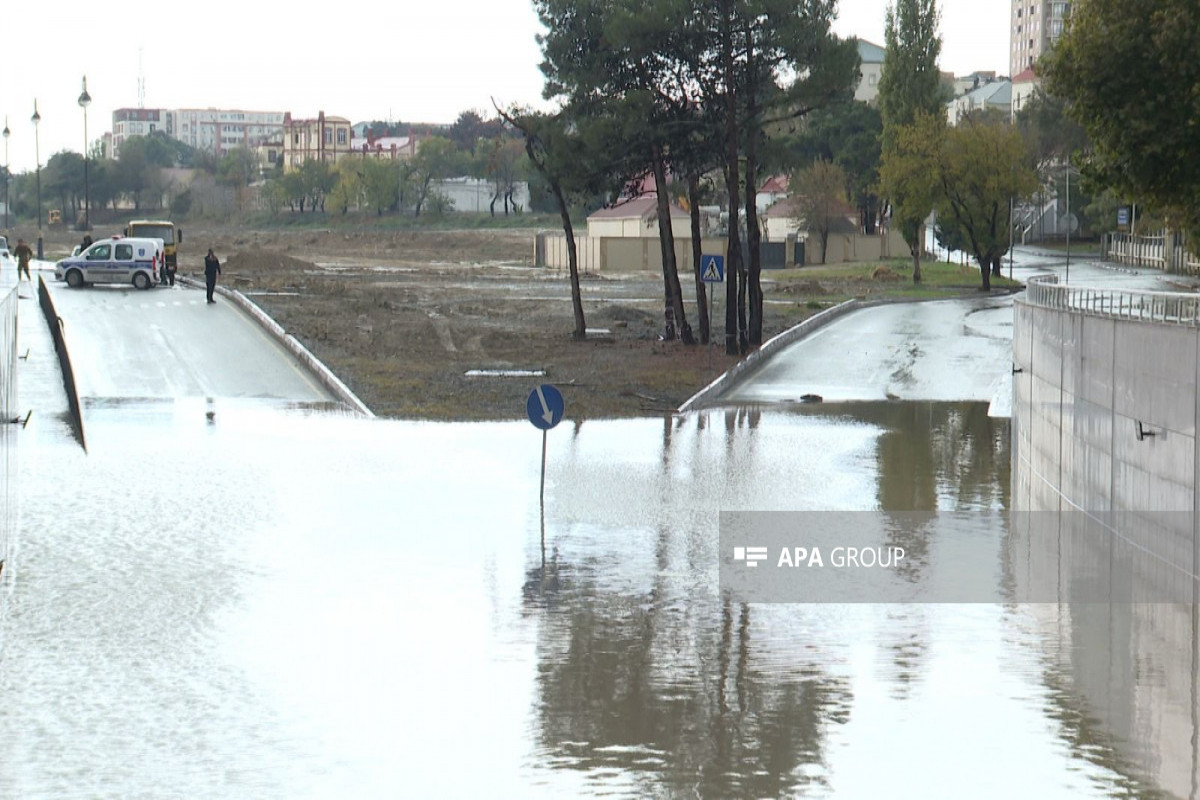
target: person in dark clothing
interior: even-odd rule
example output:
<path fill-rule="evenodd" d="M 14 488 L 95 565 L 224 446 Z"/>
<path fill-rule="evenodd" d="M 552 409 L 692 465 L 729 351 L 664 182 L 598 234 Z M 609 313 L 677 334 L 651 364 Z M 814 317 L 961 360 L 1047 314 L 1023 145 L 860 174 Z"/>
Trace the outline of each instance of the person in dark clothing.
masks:
<path fill-rule="evenodd" d="M 215 289 L 217 277 L 221 273 L 220 264 L 218 259 L 210 247 L 204 260 L 205 266 L 205 275 L 207 291 L 207 302 L 211 304 L 215 302 L 213 295 Z"/>
<path fill-rule="evenodd" d="M 18 264 L 18 282 L 23 271 L 26 278 L 32 282 L 29 266 L 30 261 L 33 257 L 33 253 L 24 240 L 19 238 L 18 243 L 12 254 L 17 260 Z"/>
<path fill-rule="evenodd" d="M 80 252 L 86 251 L 93 243 L 93 239 L 89 234 L 85 234 L 81 242 L 80 248 Z"/>

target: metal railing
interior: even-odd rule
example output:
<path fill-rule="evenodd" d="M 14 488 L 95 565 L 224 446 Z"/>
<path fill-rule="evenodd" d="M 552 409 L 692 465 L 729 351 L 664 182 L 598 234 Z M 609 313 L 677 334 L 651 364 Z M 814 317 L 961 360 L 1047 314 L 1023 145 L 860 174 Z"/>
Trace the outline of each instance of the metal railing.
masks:
<path fill-rule="evenodd" d="M 1039 275 L 1031 278 L 1027 284 L 1025 301 L 1037 306 L 1117 319 L 1153 322 L 1200 327 L 1200 295 L 1164 292 L 1119 290 L 1059 285 L 1055 275 Z"/>

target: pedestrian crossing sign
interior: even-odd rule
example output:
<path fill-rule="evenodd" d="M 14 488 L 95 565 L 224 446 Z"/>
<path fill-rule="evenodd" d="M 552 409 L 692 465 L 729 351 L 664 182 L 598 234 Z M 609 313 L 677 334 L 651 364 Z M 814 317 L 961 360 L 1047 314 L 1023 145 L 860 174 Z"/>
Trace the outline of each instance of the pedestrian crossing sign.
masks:
<path fill-rule="evenodd" d="M 724 281 L 724 256 L 720 255 L 702 255 L 701 260 L 701 278 L 703 282 L 712 283 L 719 283 Z"/>

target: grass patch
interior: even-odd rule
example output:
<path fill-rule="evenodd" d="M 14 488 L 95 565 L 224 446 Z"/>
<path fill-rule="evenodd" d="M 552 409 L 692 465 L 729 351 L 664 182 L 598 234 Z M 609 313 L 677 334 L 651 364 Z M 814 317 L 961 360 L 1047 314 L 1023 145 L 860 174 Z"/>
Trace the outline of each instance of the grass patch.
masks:
<path fill-rule="evenodd" d="M 853 294 L 855 284 L 862 284 L 865 293 L 910 297 L 937 296 L 947 290 L 978 290 L 981 286 L 981 276 L 978 267 L 935 261 L 923 261 L 921 265 L 922 284 L 912 283 L 912 265 L 909 259 L 894 258 L 876 261 L 858 262 L 825 266 L 817 265 L 769 272 L 770 278 L 780 283 L 790 281 L 815 281 L 843 286 Z M 1003 277 L 991 276 L 992 288 L 1009 288 L 1021 286 L 1019 282 Z"/>

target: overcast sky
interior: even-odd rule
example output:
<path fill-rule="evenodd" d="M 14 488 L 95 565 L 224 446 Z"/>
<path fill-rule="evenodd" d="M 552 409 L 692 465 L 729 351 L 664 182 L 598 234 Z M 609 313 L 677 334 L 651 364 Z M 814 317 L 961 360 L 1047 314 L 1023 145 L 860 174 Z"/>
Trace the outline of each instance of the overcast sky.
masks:
<path fill-rule="evenodd" d="M 467 108 L 490 113 L 492 96 L 500 103 L 541 103 L 540 53 L 534 38 L 540 28 L 529 0 L 438 0 L 314 5 L 321 11 L 285 11 L 289 5 L 245 0 L 207 0 L 203 3 L 120 0 L 105 4 L 60 0 L 51 6 L 31 0 L 5 2 L 0 72 L 0 110 L 11 131 L 7 156 L 14 172 L 34 169 L 36 145 L 43 165 L 58 150 L 84 148 L 83 111 L 76 103 L 85 73 L 93 101 L 87 112 L 88 137 L 94 141 L 110 129 L 113 109 L 139 106 L 139 73 L 144 75 L 145 107 L 290 111 L 295 117 L 315 117 L 320 110 L 358 122 L 371 119 L 449 123 Z M 1007 74 L 1009 0 L 941 0 L 943 47 L 940 68 L 960 74 L 986 69 Z M 888 0 L 841 0 L 835 32 L 883 44 L 883 19 Z M 31 119 L 35 97 L 42 119 L 36 144 Z"/>

